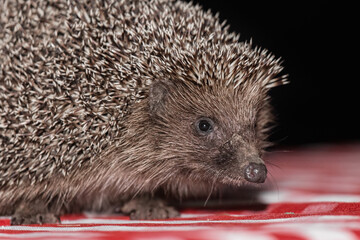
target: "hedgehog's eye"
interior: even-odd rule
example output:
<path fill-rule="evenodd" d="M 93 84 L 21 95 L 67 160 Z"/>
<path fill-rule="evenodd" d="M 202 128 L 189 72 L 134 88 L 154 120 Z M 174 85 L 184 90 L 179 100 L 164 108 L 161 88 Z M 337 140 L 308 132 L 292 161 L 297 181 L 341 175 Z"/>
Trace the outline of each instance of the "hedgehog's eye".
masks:
<path fill-rule="evenodd" d="M 196 123 L 196 128 L 199 133 L 203 135 L 206 134 L 207 134 L 213 130 L 213 121 L 211 119 L 207 118 L 203 117 L 205 118 L 200 118 Z"/>
<path fill-rule="evenodd" d="M 206 132 L 210 130 L 211 126 L 211 124 L 206 120 L 201 120 L 199 123 L 198 127 L 200 128 L 198 129 L 204 132 Z"/>

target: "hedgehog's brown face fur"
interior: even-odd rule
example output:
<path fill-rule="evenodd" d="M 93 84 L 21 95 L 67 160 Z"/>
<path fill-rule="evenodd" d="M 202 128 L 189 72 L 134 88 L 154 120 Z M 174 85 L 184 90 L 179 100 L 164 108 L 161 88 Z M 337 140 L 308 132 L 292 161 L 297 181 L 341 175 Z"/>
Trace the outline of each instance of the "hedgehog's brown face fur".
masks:
<path fill-rule="evenodd" d="M 151 89 L 149 99 L 149 110 L 151 118 L 152 137 L 155 144 L 155 150 L 160 155 L 165 155 L 169 164 L 176 166 L 175 171 L 187 176 L 201 180 L 210 181 L 216 179 L 220 182 L 239 185 L 247 181 L 254 182 L 263 182 L 266 177 L 266 168 L 260 157 L 262 153 L 265 141 L 265 129 L 270 119 L 269 108 L 266 96 L 266 91 L 257 85 L 245 84 L 237 88 L 230 86 L 202 86 L 195 83 L 186 85 L 180 82 L 172 83 L 157 82 Z"/>

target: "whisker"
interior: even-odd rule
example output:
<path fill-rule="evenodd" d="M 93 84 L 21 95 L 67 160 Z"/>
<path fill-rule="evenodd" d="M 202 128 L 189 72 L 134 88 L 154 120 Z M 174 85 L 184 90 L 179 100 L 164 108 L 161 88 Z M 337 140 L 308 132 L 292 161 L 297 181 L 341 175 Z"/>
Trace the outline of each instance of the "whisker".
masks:
<path fill-rule="evenodd" d="M 285 150 L 272 150 L 268 153 L 285 153 L 294 152 L 291 150 L 287 150 L 283 149 Z"/>
<path fill-rule="evenodd" d="M 280 166 L 270 161 L 266 161 L 266 164 L 269 165 L 273 166 L 280 170 L 283 170 Z"/>
<path fill-rule="evenodd" d="M 279 187 L 277 183 L 276 179 L 270 171 L 268 171 L 268 174 L 270 175 L 269 182 L 269 183 L 272 189 L 274 185 L 277 193 L 277 197 L 279 200 Z"/>
<path fill-rule="evenodd" d="M 217 181 L 219 174 L 217 174 L 217 176 L 216 174 L 213 182 L 209 193 L 206 200 L 205 201 L 203 206 L 205 207 L 207 204 L 210 198 L 210 197 L 212 194 L 215 184 Z"/>

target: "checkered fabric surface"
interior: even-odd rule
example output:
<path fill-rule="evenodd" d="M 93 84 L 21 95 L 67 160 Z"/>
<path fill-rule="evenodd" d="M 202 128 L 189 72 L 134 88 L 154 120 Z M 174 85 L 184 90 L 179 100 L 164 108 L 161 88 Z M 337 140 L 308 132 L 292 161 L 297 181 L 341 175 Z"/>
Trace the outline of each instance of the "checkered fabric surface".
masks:
<path fill-rule="evenodd" d="M 172 240 L 219 239 L 223 240 L 234 239 L 285 240 L 291 239 L 296 240 L 314 239 L 323 240 L 345 240 L 360 239 L 360 144 L 343 146 L 321 146 L 284 152 L 275 152 L 269 155 L 268 160 L 269 178 L 259 193 L 257 201 L 243 202 L 237 207 L 225 209 L 203 209 L 189 208 L 182 210 L 182 214 L 179 218 L 167 220 L 141 221 L 130 221 L 128 217 L 121 216 L 83 215 L 72 215 L 62 216 L 62 224 L 56 225 L 44 225 L 10 226 L 10 218 L 6 217 L 0 218 L 0 239 L 105 239 L 168 239 Z"/>

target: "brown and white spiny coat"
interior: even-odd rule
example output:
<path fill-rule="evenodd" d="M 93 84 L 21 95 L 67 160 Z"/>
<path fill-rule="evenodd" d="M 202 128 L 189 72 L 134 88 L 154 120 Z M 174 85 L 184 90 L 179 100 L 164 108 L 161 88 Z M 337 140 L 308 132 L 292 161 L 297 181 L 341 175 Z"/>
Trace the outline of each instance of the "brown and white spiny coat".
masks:
<path fill-rule="evenodd" d="M 146 207 L 140 197 L 160 193 L 178 197 L 207 194 L 221 184 L 241 185 L 244 181 L 245 169 L 251 161 L 262 165 L 261 153 L 266 144 L 266 130 L 272 120 L 267 92 L 269 88 L 286 83 L 286 78 L 278 75 L 282 69 L 278 60 L 263 50 L 251 48 L 251 44 L 238 42 L 238 35 L 229 32 L 227 27 L 215 16 L 190 3 L 169 0 L 137 1 L 120 0 L 88 1 L 45 0 L 29 1 L 0 1 L 0 215 L 13 215 L 12 224 L 56 222 L 59 213 L 87 209 L 104 209 L 110 204 L 121 205 L 123 212 L 135 218 L 163 218 L 175 216 L 177 211 L 161 202 L 146 201 L 150 207 Z"/>

